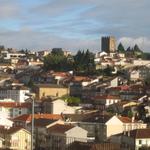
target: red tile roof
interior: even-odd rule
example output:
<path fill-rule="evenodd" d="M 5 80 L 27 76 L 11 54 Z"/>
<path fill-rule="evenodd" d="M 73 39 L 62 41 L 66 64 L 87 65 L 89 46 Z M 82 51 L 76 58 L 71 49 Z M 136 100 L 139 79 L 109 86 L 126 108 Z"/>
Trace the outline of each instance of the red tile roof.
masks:
<path fill-rule="evenodd" d="M 34 114 L 34 118 L 36 119 L 45 118 L 43 119 L 48 119 L 57 120 L 62 119 L 61 115 L 53 114 Z M 25 114 L 20 116 L 19 116 L 13 119 L 15 121 L 31 122 L 32 116 L 31 114 Z"/>
<path fill-rule="evenodd" d="M 26 130 L 28 132 L 27 130 L 21 127 L 14 127 L 6 128 L 3 126 L 1 126 L 0 129 L 0 133 L 8 134 L 12 134 L 22 129 Z"/>
<path fill-rule="evenodd" d="M 122 87 L 116 86 L 118 87 L 110 87 L 109 89 L 113 90 L 117 90 L 117 91 L 122 89 L 120 88 Z"/>
<path fill-rule="evenodd" d="M 68 76 L 68 73 L 64 72 L 55 72 L 54 71 L 53 76 L 57 76 L 66 77 Z"/>
<path fill-rule="evenodd" d="M 85 76 L 75 76 L 74 75 L 73 80 L 78 82 L 85 81 L 91 81 L 91 79 L 89 77 Z"/>
<path fill-rule="evenodd" d="M 94 99 L 101 99 L 99 100 L 104 99 L 120 99 L 120 97 L 118 96 L 108 95 L 105 95 L 101 96 L 95 96 Z"/>
<path fill-rule="evenodd" d="M 122 88 L 120 89 L 124 91 L 129 90 L 129 86 L 127 85 L 123 85 L 118 87 Z"/>
<path fill-rule="evenodd" d="M 75 127 L 76 126 L 70 125 L 63 124 L 65 125 L 59 124 L 55 124 L 57 125 L 54 125 L 48 128 L 48 132 L 53 133 L 64 133 L 69 130 Z"/>
<path fill-rule="evenodd" d="M 14 108 L 30 108 L 31 107 L 31 103 L 26 103 L 12 102 L 0 102 L 0 107 Z"/>
<path fill-rule="evenodd" d="M 131 123 L 132 121 L 132 119 L 128 117 L 126 117 L 118 116 L 118 119 L 124 123 Z"/>
<path fill-rule="evenodd" d="M 141 139 L 150 138 L 150 128 L 145 128 L 147 129 L 138 129 L 130 131 L 130 136 L 137 139 Z"/>
<path fill-rule="evenodd" d="M 34 126 L 37 127 L 46 127 L 46 126 L 51 124 L 57 121 L 58 120 L 50 119 L 41 118 L 39 119 L 35 119 L 34 122 Z M 30 124 L 31 126 L 31 123 Z"/>

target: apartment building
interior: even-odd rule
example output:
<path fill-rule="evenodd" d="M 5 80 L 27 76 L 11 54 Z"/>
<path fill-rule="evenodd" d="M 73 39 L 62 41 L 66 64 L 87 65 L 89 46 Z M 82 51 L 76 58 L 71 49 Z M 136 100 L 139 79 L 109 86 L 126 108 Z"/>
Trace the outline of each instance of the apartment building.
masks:
<path fill-rule="evenodd" d="M 12 87 L 4 88 L 0 88 L 0 99 L 11 99 L 15 101 L 16 102 L 25 102 L 25 100 L 29 97 L 25 95 L 27 94 L 25 93 L 29 93 L 29 89 L 23 86 L 19 86 L 17 87 Z"/>

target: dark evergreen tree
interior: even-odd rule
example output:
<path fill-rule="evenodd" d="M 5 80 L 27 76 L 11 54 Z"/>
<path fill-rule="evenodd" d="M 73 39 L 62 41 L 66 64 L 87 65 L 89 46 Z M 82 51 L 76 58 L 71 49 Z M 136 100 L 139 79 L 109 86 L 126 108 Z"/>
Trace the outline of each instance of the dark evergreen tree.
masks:
<path fill-rule="evenodd" d="M 118 46 L 118 52 L 124 53 L 125 51 L 124 47 L 121 42 L 120 42 Z"/>
<path fill-rule="evenodd" d="M 130 46 L 129 46 L 126 51 L 130 52 L 132 50 Z"/>
<path fill-rule="evenodd" d="M 59 55 L 63 56 L 64 54 L 62 48 L 53 48 L 51 52 L 52 55 Z"/>
<path fill-rule="evenodd" d="M 136 43 L 133 49 L 134 51 L 141 52 L 141 50 L 137 44 Z"/>

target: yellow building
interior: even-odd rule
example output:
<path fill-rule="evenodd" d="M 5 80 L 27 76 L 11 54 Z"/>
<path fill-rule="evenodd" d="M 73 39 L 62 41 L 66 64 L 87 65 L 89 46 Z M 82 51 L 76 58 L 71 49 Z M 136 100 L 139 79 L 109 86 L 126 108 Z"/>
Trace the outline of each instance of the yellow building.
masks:
<path fill-rule="evenodd" d="M 36 90 L 36 97 L 39 101 L 42 97 L 52 96 L 61 97 L 65 95 L 69 95 L 70 92 L 69 87 L 65 87 L 61 85 L 53 84 L 40 84 L 36 85 L 35 92 Z"/>
<path fill-rule="evenodd" d="M 4 128 L 0 128 L 0 136 L 4 139 L 5 143 L 3 146 L 3 147 L 7 149 L 18 150 L 31 150 L 31 136 L 30 132 L 23 128 L 19 127 L 12 127 L 8 129 Z"/>

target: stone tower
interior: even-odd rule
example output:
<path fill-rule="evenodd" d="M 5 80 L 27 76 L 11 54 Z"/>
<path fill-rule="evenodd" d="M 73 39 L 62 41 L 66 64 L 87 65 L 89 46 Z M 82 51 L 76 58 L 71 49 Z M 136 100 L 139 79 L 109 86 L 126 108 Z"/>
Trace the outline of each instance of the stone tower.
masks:
<path fill-rule="evenodd" d="M 101 50 L 106 52 L 109 53 L 114 53 L 116 50 L 116 41 L 115 37 L 111 36 L 107 37 L 102 37 L 101 40 Z"/>

